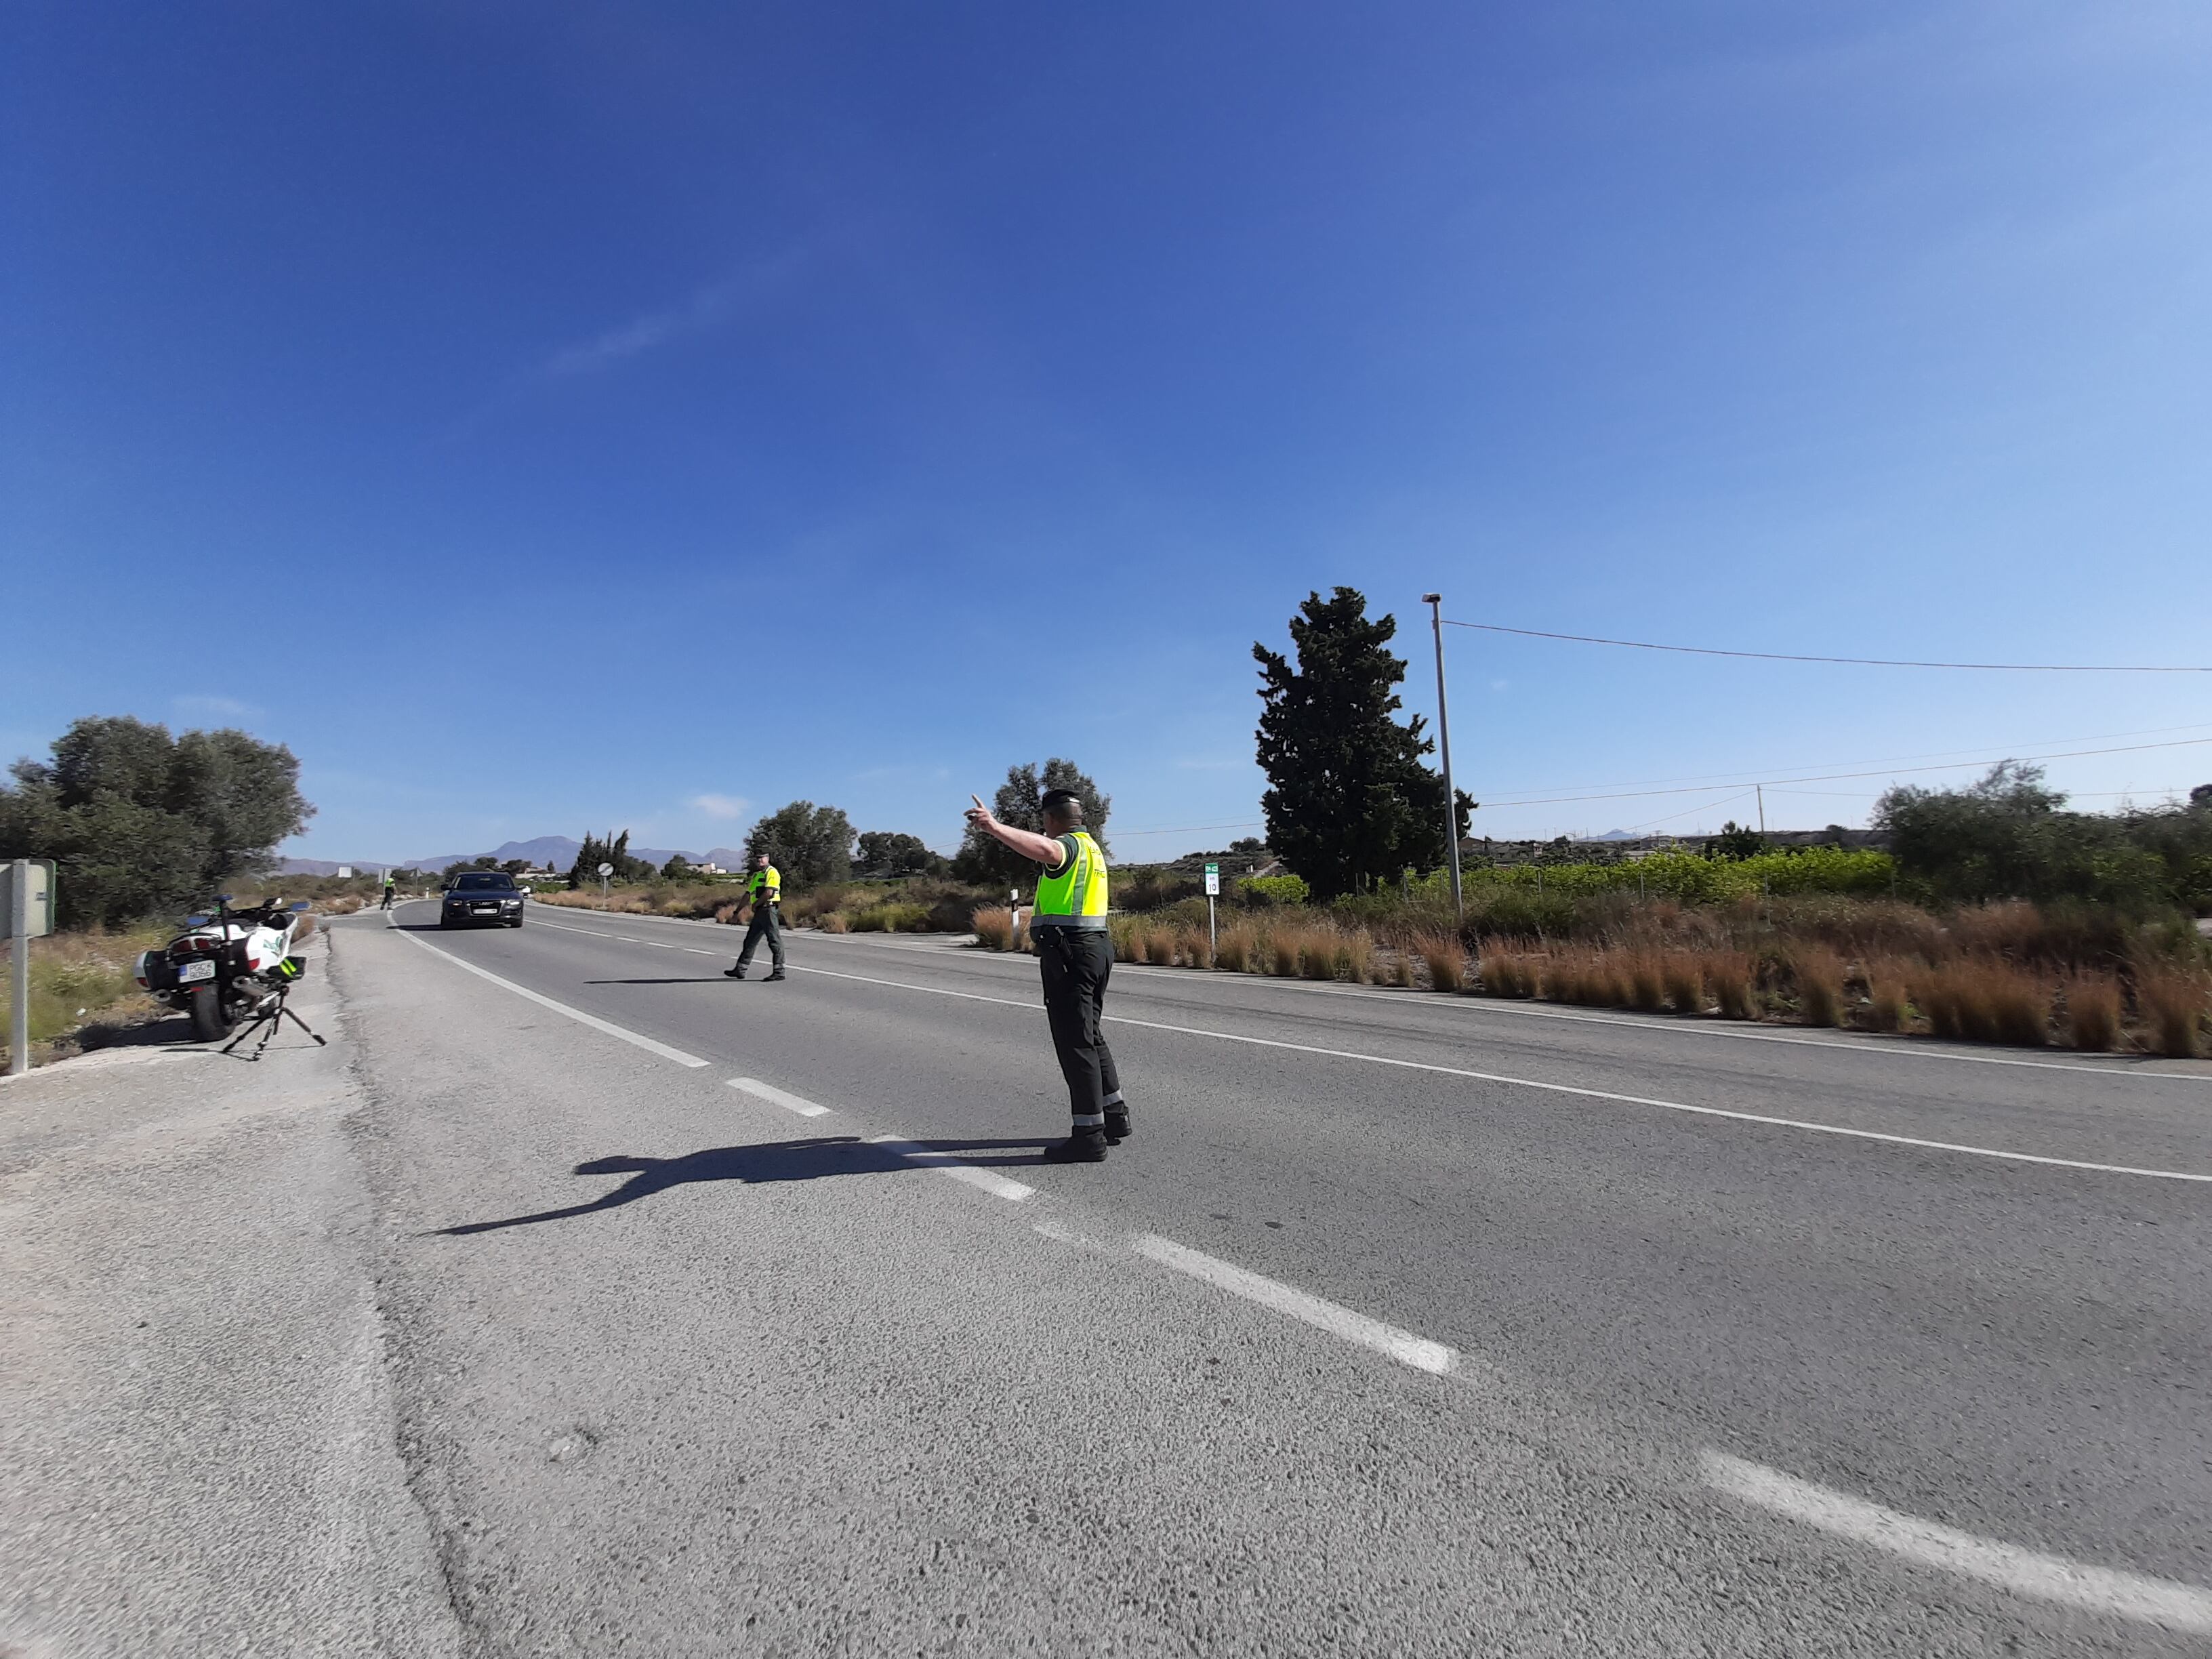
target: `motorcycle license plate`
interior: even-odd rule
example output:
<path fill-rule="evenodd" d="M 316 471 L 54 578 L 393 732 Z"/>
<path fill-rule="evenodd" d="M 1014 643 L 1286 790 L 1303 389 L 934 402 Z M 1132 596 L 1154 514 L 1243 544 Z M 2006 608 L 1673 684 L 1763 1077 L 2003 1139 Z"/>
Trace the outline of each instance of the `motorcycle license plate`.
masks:
<path fill-rule="evenodd" d="M 185 963 L 179 966 L 178 976 L 179 984 L 188 984 L 211 980 L 216 976 L 216 965 L 214 962 L 204 959 Z"/>

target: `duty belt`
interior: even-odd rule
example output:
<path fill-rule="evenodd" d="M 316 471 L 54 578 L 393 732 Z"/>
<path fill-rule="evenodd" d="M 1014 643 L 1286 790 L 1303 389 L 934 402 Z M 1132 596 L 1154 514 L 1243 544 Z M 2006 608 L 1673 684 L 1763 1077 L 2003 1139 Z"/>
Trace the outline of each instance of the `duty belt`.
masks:
<path fill-rule="evenodd" d="M 1055 927 L 1085 931 L 1108 931 L 1109 920 L 1104 915 L 1085 915 L 1033 914 L 1029 923 L 1032 928 Z"/>

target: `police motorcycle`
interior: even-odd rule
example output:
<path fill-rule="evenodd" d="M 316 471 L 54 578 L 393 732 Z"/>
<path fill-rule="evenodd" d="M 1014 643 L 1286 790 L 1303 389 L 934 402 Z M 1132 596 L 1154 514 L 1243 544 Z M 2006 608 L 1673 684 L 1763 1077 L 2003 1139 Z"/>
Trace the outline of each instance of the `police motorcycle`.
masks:
<path fill-rule="evenodd" d="M 284 1006 L 286 994 L 304 971 L 305 963 L 292 949 L 309 904 L 304 901 L 287 906 L 281 897 L 233 910 L 228 894 L 216 896 L 215 915 L 187 916 L 184 930 L 165 947 L 141 953 L 134 972 L 137 983 L 157 1000 L 188 1014 L 196 1041 L 216 1042 L 244 1022 L 252 1022 L 232 1039 L 225 1052 L 256 1026 L 267 1026 L 261 1045 L 264 1048 L 278 1022 L 288 1016 L 306 1030 L 305 1023 Z"/>

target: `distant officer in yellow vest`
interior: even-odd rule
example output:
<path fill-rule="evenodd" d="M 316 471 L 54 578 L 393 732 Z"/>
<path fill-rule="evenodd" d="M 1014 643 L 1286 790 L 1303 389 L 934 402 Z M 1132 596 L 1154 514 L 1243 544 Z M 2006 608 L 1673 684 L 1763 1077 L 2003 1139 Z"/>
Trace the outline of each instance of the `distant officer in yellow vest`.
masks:
<path fill-rule="evenodd" d="M 755 856 L 755 870 L 747 884 L 747 894 L 753 910 L 742 948 L 732 969 L 725 971 L 725 976 L 743 981 L 759 941 L 765 936 L 771 952 L 772 971 L 767 977 L 767 983 L 787 980 L 779 916 L 781 890 L 780 874 L 764 851 Z"/>
<path fill-rule="evenodd" d="M 1101 1024 L 1103 1000 L 1113 958 L 1108 927 L 1108 881 L 1103 852 L 1083 826 L 1083 803 L 1072 791 L 1051 790 L 1041 800 L 1043 836 L 1001 823 L 978 799 L 966 817 L 979 830 L 1042 866 L 1030 928 L 1041 964 L 1043 998 L 1054 1042 L 1071 1097 L 1071 1136 L 1045 1150 L 1050 1162 L 1097 1162 L 1132 1132 L 1128 1111 Z"/>

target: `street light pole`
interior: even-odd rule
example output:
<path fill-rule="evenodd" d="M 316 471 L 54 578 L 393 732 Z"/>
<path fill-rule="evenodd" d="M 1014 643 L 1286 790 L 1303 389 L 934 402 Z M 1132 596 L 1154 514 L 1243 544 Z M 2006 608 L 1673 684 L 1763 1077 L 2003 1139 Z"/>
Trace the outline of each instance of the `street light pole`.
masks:
<path fill-rule="evenodd" d="M 1438 728 L 1445 795 L 1446 824 L 1452 895 L 1456 919 L 1463 922 L 1464 915 L 1459 833 L 1450 752 L 1441 629 L 1441 594 L 1432 592 L 1423 595 L 1423 601 L 1431 605 L 1438 696 Z"/>

